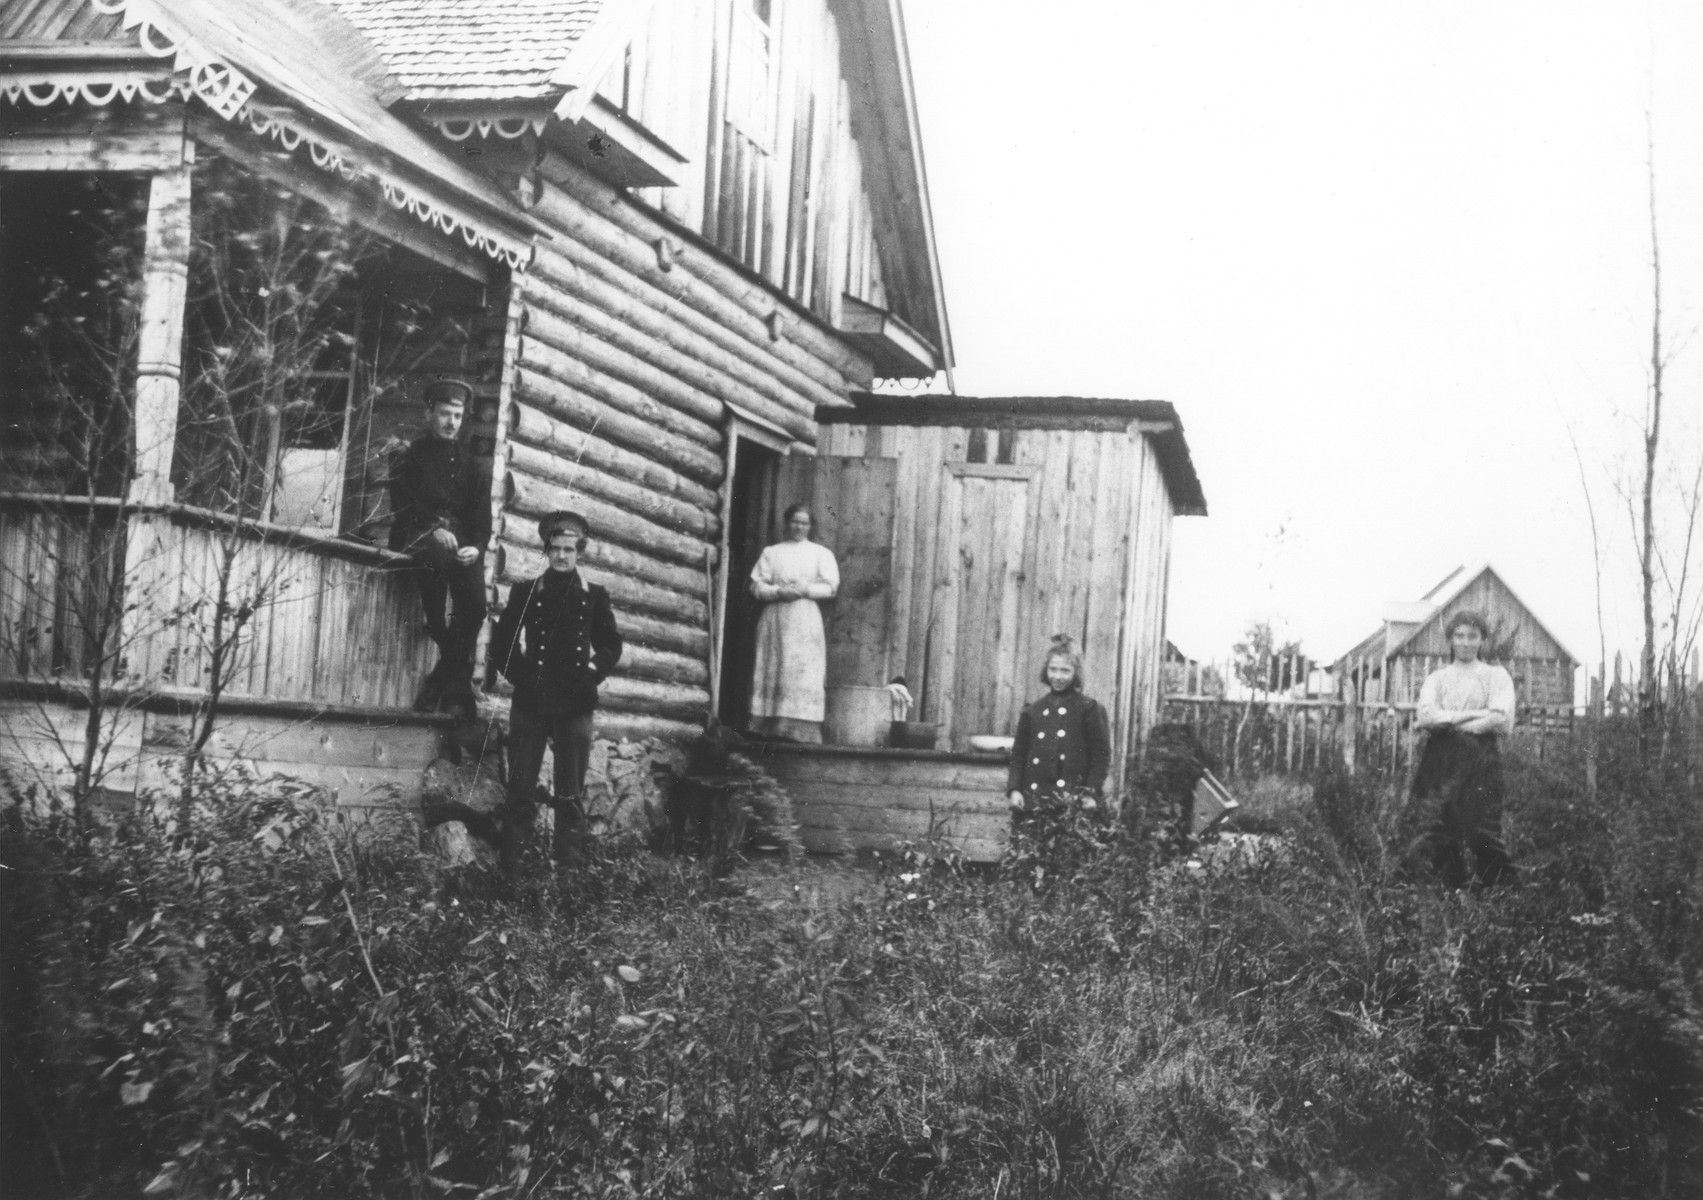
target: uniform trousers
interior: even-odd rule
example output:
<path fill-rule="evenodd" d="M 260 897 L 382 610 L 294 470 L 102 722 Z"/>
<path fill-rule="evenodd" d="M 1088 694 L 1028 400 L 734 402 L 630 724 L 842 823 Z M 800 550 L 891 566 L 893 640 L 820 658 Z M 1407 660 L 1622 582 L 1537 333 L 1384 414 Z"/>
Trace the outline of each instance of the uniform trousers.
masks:
<path fill-rule="evenodd" d="M 570 857 L 575 832 L 584 821 L 583 792 L 592 748 L 594 713 L 571 716 L 536 714 L 517 707 L 511 711 L 508 753 L 507 801 L 511 819 L 505 822 L 503 854 L 506 866 L 517 861 L 522 842 L 531 829 L 535 812 L 533 796 L 547 745 L 554 753 L 553 804 L 555 814 L 552 854 L 560 862 Z"/>
<path fill-rule="evenodd" d="M 454 551 L 441 548 L 428 539 L 415 549 L 414 556 L 421 565 L 414 573 L 429 636 L 440 646 L 440 660 L 431 677 L 441 688 L 467 681 L 470 685 L 479 634 L 488 612 L 482 554 L 469 563 L 459 563 Z M 446 618 L 446 599 L 453 609 Z"/>

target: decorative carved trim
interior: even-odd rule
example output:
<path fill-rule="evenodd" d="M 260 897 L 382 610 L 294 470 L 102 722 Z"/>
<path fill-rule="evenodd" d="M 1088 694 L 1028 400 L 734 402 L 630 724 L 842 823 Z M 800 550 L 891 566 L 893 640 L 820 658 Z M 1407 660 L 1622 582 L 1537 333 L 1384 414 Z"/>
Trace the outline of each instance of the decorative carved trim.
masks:
<path fill-rule="evenodd" d="M 289 121 L 284 112 L 275 107 L 250 104 L 243 114 L 253 131 L 276 141 L 287 151 L 292 153 L 304 143 L 308 145 L 310 156 L 315 165 L 329 172 L 335 172 L 352 181 L 358 174 L 356 169 L 348 165 L 342 151 L 315 137 L 312 133 Z"/>
<path fill-rule="evenodd" d="M 388 204 L 447 234 L 459 234 L 466 244 L 522 272 L 529 264 L 533 253 L 531 244 L 495 235 L 465 221 L 404 180 L 368 164 L 351 165 L 352 152 L 325 140 L 292 119 L 287 112 L 274 107 L 249 104 L 245 114 L 253 130 L 276 140 L 289 152 L 306 143 L 314 165 L 352 180 L 363 174 L 377 181 Z"/>
<path fill-rule="evenodd" d="M 120 16 L 123 28 L 136 30 L 142 50 L 155 57 L 172 57 L 176 72 L 187 72 L 189 85 L 193 93 L 226 119 L 234 119 L 256 90 L 256 84 L 241 72 L 216 57 L 196 39 L 178 29 L 153 0 L 89 0 L 91 7 L 101 13 Z"/>
<path fill-rule="evenodd" d="M 400 184 L 381 177 L 380 182 L 386 199 L 394 206 L 447 233 L 459 232 L 466 244 L 503 261 L 516 271 L 523 271 L 531 261 L 533 250 L 530 244 L 514 245 L 462 222 L 454 215 L 440 208 L 428 197 L 410 191 Z"/>
<path fill-rule="evenodd" d="M 45 106 L 64 100 L 97 106 L 140 98 L 155 104 L 174 97 L 197 96 L 224 119 L 246 124 L 292 153 L 305 143 L 313 165 L 351 181 L 364 175 L 376 181 L 388 203 L 446 234 L 459 234 L 466 244 L 520 272 L 530 264 L 533 252 L 530 242 L 493 233 L 466 221 L 408 182 L 359 158 L 355 153 L 316 134 L 285 108 L 252 103 L 257 85 L 244 74 L 210 54 L 196 39 L 177 29 L 152 0 L 88 0 L 96 11 L 121 16 L 124 28 L 136 30 L 142 50 L 153 57 L 173 57 L 173 77 L 150 80 L 133 75 L 89 76 L 66 71 L 11 78 L 0 84 L 0 96 L 11 102 Z M 528 116 L 512 118 L 494 116 L 464 121 L 434 121 L 449 140 L 463 140 L 474 131 L 513 139 L 542 129 L 546 118 Z M 445 125 L 467 125 L 458 136 Z"/>
<path fill-rule="evenodd" d="M 97 76 L 79 73 L 57 72 L 32 75 L 12 75 L 0 84 L 0 97 L 13 104 L 26 103 L 33 106 L 46 107 L 62 102 L 100 107 L 117 101 L 127 102 L 140 101 L 157 104 L 173 99 L 185 99 L 192 93 L 188 79 L 175 77 L 146 77 L 131 73 Z"/>
<path fill-rule="evenodd" d="M 547 121 L 547 115 L 520 114 L 512 116 L 485 116 L 469 118 L 436 116 L 428 116 L 424 119 L 437 128 L 441 135 L 453 142 L 465 141 L 476 133 L 481 137 L 497 136 L 509 140 L 519 139 L 529 132 L 541 136 Z"/>

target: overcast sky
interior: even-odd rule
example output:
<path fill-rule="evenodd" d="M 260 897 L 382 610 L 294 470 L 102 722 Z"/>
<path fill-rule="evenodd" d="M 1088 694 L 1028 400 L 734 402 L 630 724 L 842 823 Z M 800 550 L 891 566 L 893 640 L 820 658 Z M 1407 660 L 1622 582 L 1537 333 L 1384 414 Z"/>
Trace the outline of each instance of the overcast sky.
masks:
<path fill-rule="evenodd" d="M 1648 374 L 1651 293 L 1645 114 L 1652 111 L 1668 334 L 1682 348 L 1669 369 L 1672 465 L 1696 469 L 1703 352 L 1694 335 L 1703 313 L 1703 6 L 1695 3 L 1323 3 L 904 0 L 961 394 L 1093 395 L 1167 399 L 1179 407 L 1212 515 L 1178 520 L 1170 599 L 1170 635 L 1192 656 L 1221 657 L 1251 619 L 1270 618 L 1317 655 L 1337 655 L 1376 626 L 1388 601 L 1415 599 L 1460 562 L 1490 560 L 1581 660 L 1598 656 L 1591 529 L 1568 430 L 1579 440 L 1603 541 L 1610 649 L 1637 645 L 1637 580 L 1622 485 L 1634 485 Z"/>

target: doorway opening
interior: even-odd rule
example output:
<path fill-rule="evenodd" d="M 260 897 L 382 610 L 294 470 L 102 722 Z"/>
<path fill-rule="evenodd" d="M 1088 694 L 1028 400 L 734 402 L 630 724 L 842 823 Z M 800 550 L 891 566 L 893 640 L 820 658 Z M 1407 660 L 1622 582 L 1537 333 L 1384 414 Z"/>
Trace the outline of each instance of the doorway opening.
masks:
<path fill-rule="evenodd" d="M 762 605 L 751 597 L 746 583 L 765 546 L 772 540 L 778 480 L 783 452 L 735 430 L 731 433 L 729 487 L 726 511 L 721 632 L 720 675 L 717 711 L 720 720 L 732 728 L 744 728 L 749 714 L 751 682 L 755 660 L 756 630 Z"/>

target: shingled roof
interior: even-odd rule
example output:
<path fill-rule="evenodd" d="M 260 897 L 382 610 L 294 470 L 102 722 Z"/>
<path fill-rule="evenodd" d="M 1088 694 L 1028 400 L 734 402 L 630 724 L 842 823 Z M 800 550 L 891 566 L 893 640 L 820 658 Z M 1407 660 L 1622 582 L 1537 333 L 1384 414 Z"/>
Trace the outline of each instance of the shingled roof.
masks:
<path fill-rule="evenodd" d="M 613 0 L 328 0 L 378 47 L 396 84 L 408 100 L 517 100 L 551 98 L 563 90 L 551 80 L 576 44 Z"/>

